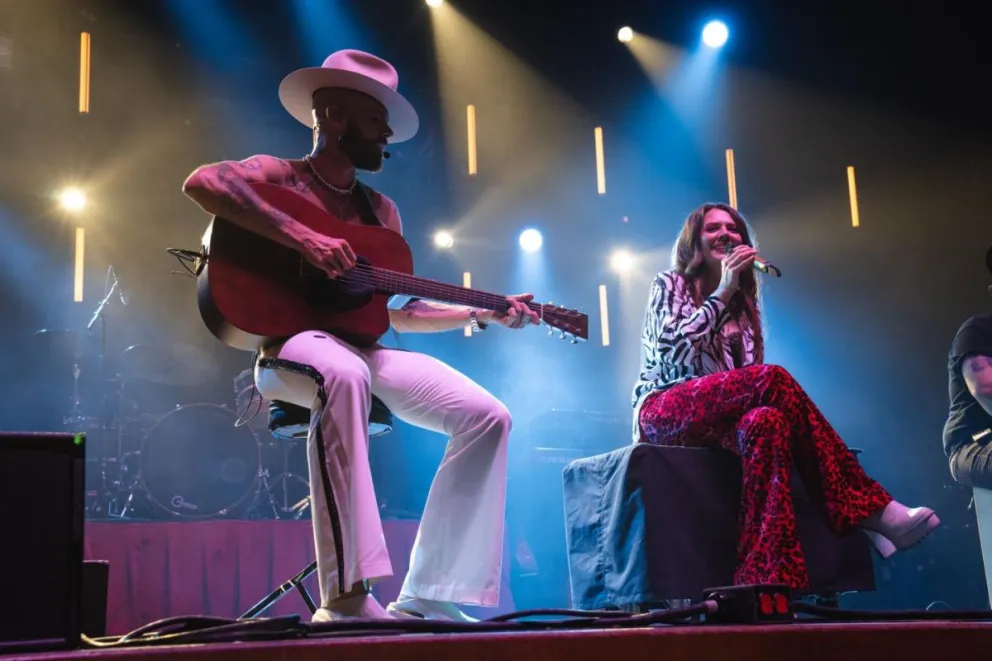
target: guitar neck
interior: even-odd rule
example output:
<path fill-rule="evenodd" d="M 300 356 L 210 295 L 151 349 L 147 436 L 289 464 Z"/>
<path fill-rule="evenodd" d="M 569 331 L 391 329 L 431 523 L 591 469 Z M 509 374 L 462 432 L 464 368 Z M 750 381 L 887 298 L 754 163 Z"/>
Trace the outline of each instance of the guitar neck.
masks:
<path fill-rule="evenodd" d="M 379 268 L 371 267 L 373 284 L 376 289 L 396 294 L 479 308 L 505 313 L 509 307 L 506 296 L 458 286 L 424 278 Z M 541 304 L 529 303 L 530 309 L 539 310 Z"/>

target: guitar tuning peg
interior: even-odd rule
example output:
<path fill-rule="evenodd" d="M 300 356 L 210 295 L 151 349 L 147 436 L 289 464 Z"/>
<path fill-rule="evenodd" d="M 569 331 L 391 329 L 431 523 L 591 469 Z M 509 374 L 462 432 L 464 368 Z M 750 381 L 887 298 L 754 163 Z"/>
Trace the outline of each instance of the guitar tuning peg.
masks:
<path fill-rule="evenodd" d="M 549 337 L 554 335 L 554 328 L 550 326 L 549 325 L 548 334 Z"/>
<path fill-rule="evenodd" d="M 566 339 L 566 335 L 565 332 L 561 332 L 560 337 L 559 335 L 559 340 L 563 341 Z"/>
<path fill-rule="evenodd" d="M 573 345 L 578 343 L 578 339 L 577 338 L 573 336 L 571 339 L 570 344 L 574 344 Z"/>

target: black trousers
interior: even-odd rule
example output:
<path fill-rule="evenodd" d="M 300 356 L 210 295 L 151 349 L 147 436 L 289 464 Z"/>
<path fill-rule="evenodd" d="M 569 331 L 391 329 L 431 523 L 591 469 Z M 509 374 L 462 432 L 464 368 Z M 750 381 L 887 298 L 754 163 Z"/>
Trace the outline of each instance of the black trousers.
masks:
<path fill-rule="evenodd" d="M 963 486 L 992 489 L 992 442 L 988 442 L 992 436 L 986 436 L 981 443 L 977 442 L 966 443 L 956 450 L 950 457 L 950 469 L 953 479 Z"/>

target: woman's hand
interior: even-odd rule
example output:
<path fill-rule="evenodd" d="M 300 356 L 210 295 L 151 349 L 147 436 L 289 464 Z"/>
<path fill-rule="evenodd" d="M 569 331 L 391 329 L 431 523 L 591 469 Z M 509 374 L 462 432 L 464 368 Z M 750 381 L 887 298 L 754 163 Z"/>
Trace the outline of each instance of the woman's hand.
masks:
<path fill-rule="evenodd" d="M 739 287 L 739 274 L 752 267 L 758 252 L 753 247 L 742 244 L 736 247 L 723 259 L 720 283 L 715 294 L 727 303 Z"/>

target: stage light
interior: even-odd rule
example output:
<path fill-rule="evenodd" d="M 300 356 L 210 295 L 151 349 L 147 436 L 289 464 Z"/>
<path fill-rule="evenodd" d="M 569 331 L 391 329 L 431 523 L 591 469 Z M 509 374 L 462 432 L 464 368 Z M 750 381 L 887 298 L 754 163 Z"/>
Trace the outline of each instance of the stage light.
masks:
<path fill-rule="evenodd" d="M 602 127 L 595 127 L 594 134 L 595 151 L 597 175 L 597 191 L 599 195 L 605 195 L 606 191 L 605 170 L 603 135 L 603 131 Z"/>
<path fill-rule="evenodd" d="M 620 42 L 627 43 L 632 41 L 634 34 L 632 28 L 626 26 L 621 28 L 618 32 L 617 37 Z"/>
<path fill-rule="evenodd" d="M 466 111 L 467 127 L 468 173 L 471 177 L 478 173 L 477 159 L 476 124 L 476 109 L 474 104 L 468 104 Z"/>
<path fill-rule="evenodd" d="M 89 113 L 90 103 L 91 41 L 91 35 L 87 32 L 82 32 L 80 38 L 80 58 L 79 113 Z"/>
<path fill-rule="evenodd" d="M 612 270 L 619 274 L 623 274 L 627 273 L 633 268 L 635 260 L 632 254 L 625 250 L 617 250 L 610 256 L 610 265 Z"/>
<path fill-rule="evenodd" d="M 733 209 L 738 209 L 737 198 L 736 179 L 734 153 L 733 149 L 729 148 L 725 150 L 726 161 L 726 165 L 728 184 L 728 202 Z"/>
<path fill-rule="evenodd" d="M 85 208 L 87 201 L 85 194 L 80 190 L 76 188 L 67 188 L 60 192 L 58 196 L 59 202 L 63 209 L 72 212 L 77 212 Z"/>
<path fill-rule="evenodd" d="M 531 252 L 535 252 L 539 250 L 543 243 L 543 238 L 541 234 L 537 229 L 530 228 L 523 231 L 519 237 L 519 245 L 524 251 Z"/>
<path fill-rule="evenodd" d="M 84 290 L 85 240 L 85 229 L 81 227 L 76 227 L 76 235 L 75 248 L 73 302 L 82 302 Z"/>
<path fill-rule="evenodd" d="M 443 0 L 426 0 L 426 4 L 431 7 L 434 8 L 440 7 L 443 3 Z"/>
<path fill-rule="evenodd" d="M 599 285 L 599 291 L 600 313 L 602 346 L 606 347 L 610 344 L 608 304 L 608 298 L 606 285 Z"/>
<path fill-rule="evenodd" d="M 726 25 L 720 21 L 715 20 L 707 23 L 703 30 L 702 35 L 703 42 L 708 46 L 712 48 L 718 48 L 723 46 L 729 38 L 729 31 Z"/>
<path fill-rule="evenodd" d="M 860 226 L 860 222 L 855 172 L 854 166 L 848 166 L 847 170 L 851 211 L 852 227 L 856 228 Z"/>
<path fill-rule="evenodd" d="M 447 249 L 452 247 L 454 242 L 452 234 L 449 231 L 441 230 L 434 233 L 434 246 L 440 249 Z"/>

